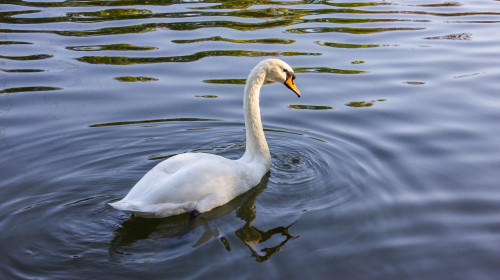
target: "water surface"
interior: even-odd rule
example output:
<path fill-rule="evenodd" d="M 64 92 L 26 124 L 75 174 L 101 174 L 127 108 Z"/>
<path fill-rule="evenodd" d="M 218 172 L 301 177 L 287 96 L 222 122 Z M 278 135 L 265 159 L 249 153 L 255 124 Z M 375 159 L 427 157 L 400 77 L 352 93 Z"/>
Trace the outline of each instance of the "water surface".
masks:
<path fill-rule="evenodd" d="M 2 279 L 222 279 L 332 279 L 495 279 L 499 275 L 500 213 L 500 125 L 500 51 L 500 3 L 496 1 L 288 1 L 103 1 L 99 0 L 35 1 L 7 0 L 0 5 L 0 245 L 2 249 L 0 275 Z M 111 208 L 107 203 L 122 198 L 144 173 L 165 158 L 184 152 L 209 152 L 235 159 L 243 154 L 245 146 L 242 101 L 243 85 L 250 69 L 262 59 L 280 57 L 294 68 L 303 98 L 298 99 L 282 85 L 268 83 L 262 88 L 261 113 L 273 160 L 271 170 L 258 186 L 224 206 L 202 215 L 191 225 L 187 214 L 161 219 L 139 219 Z"/>

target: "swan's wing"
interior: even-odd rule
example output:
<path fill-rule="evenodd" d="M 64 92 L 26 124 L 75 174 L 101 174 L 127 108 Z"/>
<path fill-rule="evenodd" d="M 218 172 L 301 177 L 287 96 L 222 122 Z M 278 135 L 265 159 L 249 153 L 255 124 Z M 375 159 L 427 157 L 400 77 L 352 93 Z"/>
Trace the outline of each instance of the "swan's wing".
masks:
<path fill-rule="evenodd" d="M 233 189 L 241 185 L 242 174 L 246 169 L 239 162 L 227 159 L 218 155 L 199 153 L 188 153 L 177 155 L 158 164 L 143 176 L 130 191 L 124 199 L 124 200 L 145 202 L 151 204 L 168 202 L 169 203 L 180 203 L 188 201 L 198 201 L 202 199 L 207 195 L 211 193 L 222 193 L 233 194 Z"/>
<path fill-rule="evenodd" d="M 134 186 L 129 192 L 125 198 L 126 199 L 134 198 L 136 199 L 154 191 L 167 185 L 168 187 L 169 178 L 180 170 L 204 158 L 210 154 L 183 153 L 185 154 L 180 154 L 162 161 L 146 173 Z M 175 186 L 171 186 L 172 189 Z"/>

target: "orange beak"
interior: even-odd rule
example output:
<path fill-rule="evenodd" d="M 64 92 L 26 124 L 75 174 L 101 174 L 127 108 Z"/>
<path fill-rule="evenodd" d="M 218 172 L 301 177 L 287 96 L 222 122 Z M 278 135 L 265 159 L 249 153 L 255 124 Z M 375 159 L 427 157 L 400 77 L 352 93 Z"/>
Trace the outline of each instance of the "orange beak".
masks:
<path fill-rule="evenodd" d="M 299 91 L 294 82 L 295 76 L 291 75 L 285 82 L 284 84 L 291 90 L 296 93 L 299 98 L 300 98 L 301 95 Z"/>

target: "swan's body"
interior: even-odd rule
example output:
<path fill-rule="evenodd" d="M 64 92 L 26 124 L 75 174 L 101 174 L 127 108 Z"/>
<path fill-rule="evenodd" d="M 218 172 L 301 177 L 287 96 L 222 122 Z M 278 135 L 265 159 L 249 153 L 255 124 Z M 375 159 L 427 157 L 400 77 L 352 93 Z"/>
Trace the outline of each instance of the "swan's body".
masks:
<path fill-rule="evenodd" d="M 300 97 L 300 94 L 294 83 L 295 76 L 291 67 L 279 59 L 267 59 L 256 65 L 249 75 L 246 83 L 244 97 L 244 110 L 247 146 L 244 154 L 239 160 L 231 160 L 214 154 L 196 153 L 185 153 L 174 156 L 160 163 L 148 172 L 143 177 L 129 192 L 122 200 L 109 204 L 115 208 L 144 217 L 165 217 L 186 212 L 202 213 L 224 204 L 258 184 L 270 168 L 271 160 L 269 149 L 265 138 L 260 116 L 259 101 L 260 88 L 267 79 L 283 83 L 292 90 Z"/>

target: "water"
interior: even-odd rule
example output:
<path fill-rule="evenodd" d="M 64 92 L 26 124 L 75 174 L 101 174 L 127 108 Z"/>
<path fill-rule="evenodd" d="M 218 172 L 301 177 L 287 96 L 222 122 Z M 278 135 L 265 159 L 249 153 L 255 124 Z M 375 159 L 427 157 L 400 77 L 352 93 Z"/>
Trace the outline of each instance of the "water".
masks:
<path fill-rule="evenodd" d="M 500 3 L 496 1 L 301 1 L 84 1 L 7 1 L 0 3 L 0 243 L 1 279 L 250 279 L 495 279 L 499 276 L 500 213 L 500 136 L 499 51 Z M 281 57 L 295 69 L 301 100 L 280 84 L 264 85 L 261 98 L 261 112 L 273 160 L 271 171 L 255 188 L 230 203 L 200 216 L 191 226 L 186 215 L 154 220 L 136 218 L 111 208 L 106 203 L 122 198 L 141 176 L 161 160 L 183 152 L 208 152 L 238 159 L 245 146 L 242 101 L 243 81 L 254 64 L 267 57 Z"/>

